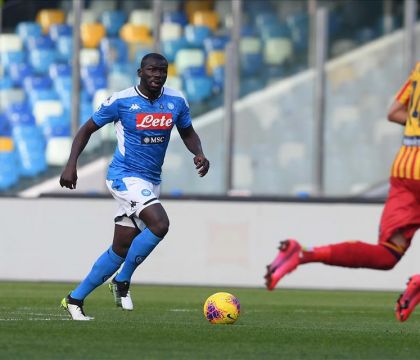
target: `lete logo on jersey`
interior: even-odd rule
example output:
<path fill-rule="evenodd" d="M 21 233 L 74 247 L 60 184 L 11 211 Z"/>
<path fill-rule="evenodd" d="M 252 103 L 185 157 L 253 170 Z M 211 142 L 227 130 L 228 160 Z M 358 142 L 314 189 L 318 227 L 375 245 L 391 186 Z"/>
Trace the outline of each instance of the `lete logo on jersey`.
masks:
<path fill-rule="evenodd" d="M 136 129 L 141 130 L 169 130 L 173 127 L 172 113 L 156 113 L 146 114 L 140 113 L 142 114 L 136 114 Z"/>

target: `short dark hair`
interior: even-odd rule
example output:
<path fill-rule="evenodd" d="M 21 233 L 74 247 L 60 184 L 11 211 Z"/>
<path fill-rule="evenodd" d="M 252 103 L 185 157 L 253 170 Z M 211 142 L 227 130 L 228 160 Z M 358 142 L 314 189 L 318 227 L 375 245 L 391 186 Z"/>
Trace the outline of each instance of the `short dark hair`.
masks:
<path fill-rule="evenodd" d="M 168 63 L 167 59 L 162 55 L 158 53 L 148 53 L 143 57 L 141 61 L 140 68 L 142 68 L 147 65 L 148 60 L 152 59 L 166 61 L 164 62 Z"/>

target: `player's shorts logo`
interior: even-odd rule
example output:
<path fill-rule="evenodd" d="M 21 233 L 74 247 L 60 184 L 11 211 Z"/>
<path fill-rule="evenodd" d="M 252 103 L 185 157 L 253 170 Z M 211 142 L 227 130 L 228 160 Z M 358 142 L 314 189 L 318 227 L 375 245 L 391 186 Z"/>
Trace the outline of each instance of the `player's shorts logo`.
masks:
<path fill-rule="evenodd" d="M 173 127 L 172 113 L 154 113 L 150 114 L 138 113 L 136 116 L 136 130 L 169 130 Z"/>
<path fill-rule="evenodd" d="M 135 258 L 135 261 L 137 265 L 141 264 L 144 260 L 144 257 L 138 256 Z"/>
<path fill-rule="evenodd" d="M 145 196 L 149 196 L 151 195 L 151 191 L 147 189 L 143 189 L 141 192 L 142 195 Z"/>

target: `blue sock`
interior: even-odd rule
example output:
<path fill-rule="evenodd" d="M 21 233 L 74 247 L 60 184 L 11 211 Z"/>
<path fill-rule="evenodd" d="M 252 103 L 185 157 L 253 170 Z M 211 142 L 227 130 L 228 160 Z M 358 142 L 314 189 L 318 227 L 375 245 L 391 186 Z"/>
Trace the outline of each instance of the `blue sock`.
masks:
<path fill-rule="evenodd" d="M 93 266 L 90 272 L 87 276 L 79 285 L 76 289 L 71 292 L 71 297 L 78 300 L 82 300 L 97 287 L 103 283 L 115 273 L 124 261 L 124 259 L 116 254 L 112 249 L 111 247 L 101 255 L 97 260 Z"/>
<path fill-rule="evenodd" d="M 118 281 L 122 282 L 126 281 L 130 282 L 132 276 L 135 270 L 146 258 L 149 255 L 162 239 L 153 234 L 147 227 L 141 233 L 134 238 L 128 252 L 123 266 L 121 272 L 114 278 Z"/>

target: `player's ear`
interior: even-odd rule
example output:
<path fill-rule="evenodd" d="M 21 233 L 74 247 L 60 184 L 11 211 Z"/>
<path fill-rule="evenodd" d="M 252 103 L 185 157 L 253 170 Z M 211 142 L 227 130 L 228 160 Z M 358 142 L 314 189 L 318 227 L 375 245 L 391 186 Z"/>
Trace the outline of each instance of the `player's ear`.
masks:
<path fill-rule="evenodd" d="M 138 77 L 141 77 L 142 75 L 142 70 L 143 69 L 139 68 L 138 67 L 137 72 Z"/>

